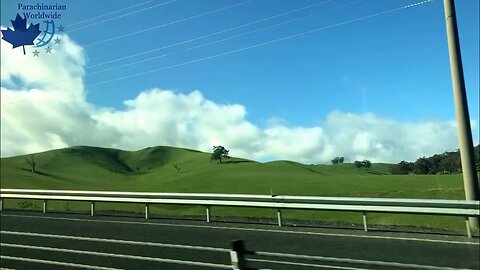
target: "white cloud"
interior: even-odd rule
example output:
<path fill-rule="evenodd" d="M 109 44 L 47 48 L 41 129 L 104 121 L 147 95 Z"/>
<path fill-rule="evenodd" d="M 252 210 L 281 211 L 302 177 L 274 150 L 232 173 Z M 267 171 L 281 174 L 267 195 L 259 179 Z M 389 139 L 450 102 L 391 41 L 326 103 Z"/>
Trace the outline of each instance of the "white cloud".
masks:
<path fill-rule="evenodd" d="M 456 127 L 454 123 L 450 121 L 442 121 L 436 120 L 416 122 L 408 122 L 404 123 L 388 119 L 382 118 L 370 113 L 356 115 L 351 113 L 333 112 L 327 117 L 325 128 L 329 130 L 329 135 L 332 139 L 332 144 L 336 146 L 336 150 L 341 154 L 346 156 L 351 160 L 368 159 L 377 162 L 385 161 L 390 162 L 396 162 L 403 159 L 412 160 L 424 155 L 426 156 L 457 148 L 457 142 Z"/>
<path fill-rule="evenodd" d="M 240 104 L 219 104 L 204 97 L 198 89 L 188 94 L 180 94 L 170 90 L 152 89 L 143 91 L 133 99 L 125 101 L 126 109 L 100 108 L 86 102 L 83 81 L 85 59 L 82 48 L 63 35 L 63 45 L 56 48 L 54 54 L 35 57 L 30 54 L 24 55 L 21 49 L 12 50 L 10 45 L 2 41 L 2 61 L 1 156 L 10 156 L 76 145 L 90 145 L 135 150 L 154 145 L 168 145 L 210 151 L 213 145 L 225 145 L 232 155 L 259 160 L 272 159 L 285 159 L 308 163 L 327 162 L 336 155 L 346 156 L 348 160 L 368 159 L 374 162 L 397 162 L 404 159 L 413 160 L 420 156 L 443 152 L 457 148 L 456 128 L 454 122 L 444 121 L 401 122 L 368 113 L 355 114 L 336 111 L 329 113 L 321 126 L 290 126 L 284 121 L 273 117 L 266 127 L 255 126 L 247 120 L 247 109 Z"/>

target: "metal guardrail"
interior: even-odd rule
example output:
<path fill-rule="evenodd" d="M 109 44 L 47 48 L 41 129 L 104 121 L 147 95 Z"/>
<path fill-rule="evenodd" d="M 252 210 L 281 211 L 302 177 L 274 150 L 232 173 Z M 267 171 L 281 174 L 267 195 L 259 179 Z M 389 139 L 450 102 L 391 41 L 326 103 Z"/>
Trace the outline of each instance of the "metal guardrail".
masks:
<path fill-rule="evenodd" d="M 462 216 L 466 218 L 467 235 L 471 237 L 470 227 L 468 223 L 468 217 L 480 216 L 480 201 L 446 200 L 422 199 L 363 198 L 333 197 L 298 196 L 281 196 L 234 194 L 183 193 L 114 192 L 110 191 L 90 191 L 56 190 L 6 189 L 0 189 L 0 209 L 3 209 L 3 199 L 30 199 L 43 201 L 43 212 L 47 213 L 47 201 L 82 201 L 91 203 L 90 214 L 95 215 L 95 202 L 137 203 L 145 205 L 145 218 L 149 219 L 149 205 L 154 204 L 194 205 L 206 207 L 206 221 L 210 223 L 211 210 L 212 206 L 236 207 L 267 208 L 276 209 L 278 225 L 282 227 L 282 209 L 297 210 L 316 210 L 339 211 L 358 212 L 362 213 L 364 230 L 368 232 L 367 213 L 414 214 L 456 216 Z"/>
<path fill-rule="evenodd" d="M 335 197 L 311 196 L 266 195 L 236 194 L 200 193 L 166 193 L 144 192 L 128 192 L 106 191 L 90 191 L 68 190 L 49 190 L 27 189 L 0 189 L 0 194 L 32 194 L 55 195 L 75 195 L 98 196 L 121 197 L 163 198 L 180 199 L 195 199 L 218 200 L 228 200 L 266 202 L 283 202 L 306 203 L 341 204 L 351 204 L 394 206 L 408 206 L 454 208 L 480 209 L 480 201 L 458 200 L 432 199 L 415 199 L 393 198 L 374 198 L 352 197 Z"/>

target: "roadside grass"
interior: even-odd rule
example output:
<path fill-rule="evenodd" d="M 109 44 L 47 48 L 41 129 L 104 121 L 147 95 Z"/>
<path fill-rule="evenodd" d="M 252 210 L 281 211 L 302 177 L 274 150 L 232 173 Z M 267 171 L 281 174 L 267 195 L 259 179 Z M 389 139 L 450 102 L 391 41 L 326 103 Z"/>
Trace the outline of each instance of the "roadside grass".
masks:
<path fill-rule="evenodd" d="M 93 190 L 116 191 L 254 194 L 336 196 L 361 197 L 464 199 L 462 174 L 442 175 L 389 175 L 389 164 L 373 164 L 370 170 L 357 169 L 351 164 L 323 165 L 307 165 L 289 161 L 278 161 L 263 163 L 237 158 L 225 159 L 223 165 L 216 162 L 210 162 L 210 154 L 187 149 L 168 147 L 152 147 L 133 152 L 94 147 L 80 146 L 35 154 L 38 165 L 37 173 L 30 172 L 24 156 L 1 159 L 1 188 L 8 188 Z M 369 214 L 369 224 L 386 225 L 418 226 L 427 228 L 463 231 L 465 227 L 464 218 L 406 215 Z M 320 211 L 290 211 L 283 211 L 284 219 L 355 224 L 362 224 L 361 213 L 351 213 Z M 276 218 L 276 209 L 265 209 L 212 207 L 212 217 L 237 217 Z M 152 215 L 205 217 L 205 208 L 200 207 L 156 205 L 150 208 Z M 48 210 L 60 212 L 89 212 L 89 203 L 52 201 L 48 203 Z M 96 210 L 106 212 L 114 210 L 141 214 L 144 210 L 144 205 L 109 203 L 96 203 Z M 16 200 L 5 200 L 4 208 L 42 210 L 41 202 L 23 202 Z M 180 169 L 180 174 L 172 164 L 176 164 Z"/>

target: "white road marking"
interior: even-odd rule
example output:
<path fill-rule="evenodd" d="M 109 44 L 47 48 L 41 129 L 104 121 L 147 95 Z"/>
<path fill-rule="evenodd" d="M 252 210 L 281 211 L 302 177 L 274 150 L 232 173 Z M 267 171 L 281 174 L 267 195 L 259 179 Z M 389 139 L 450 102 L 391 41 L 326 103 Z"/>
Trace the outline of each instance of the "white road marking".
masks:
<path fill-rule="evenodd" d="M 319 265 L 303 263 L 291 262 L 280 261 L 276 261 L 260 259 L 248 259 L 247 261 L 261 262 L 277 264 L 293 265 L 298 266 L 304 266 L 320 268 L 334 269 L 353 270 L 370 270 L 372 269 L 362 268 L 357 268 L 336 266 L 328 265 Z"/>
<path fill-rule="evenodd" d="M 265 229 L 244 228 L 238 227 L 229 227 L 219 226 L 203 225 L 175 224 L 147 222 L 120 221 L 106 220 L 71 218 L 37 216 L 33 216 L 23 215 L 25 216 L 6 214 L 0 214 L 3 216 L 22 218 L 31 218 L 44 219 L 61 220 L 100 223 L 128 224 L 133 225 L 164 226 L 167 227 L 179 227 L 196 228 L 229 230 L 250 231 L 258 232 L 281 233 L 293 234 L 314 235 L 324 236 L 341 237 L 363 238 L 372 239 L 380 239 L 395 240 L 410 241 L 427 242 L 438 243 L 453 244 L 476 245 L 480 245 L 479 242 L 441 240 L 437 239 L 428 239 L 404 237 L 399 237 L 367 235 L 358 235 L 334 233 L 311 232 Z"/>
<path fill-rule="evenodd" d="M 259 256 L 276 257 L 295 259 L 305 259 L 328 262 L 359 264 L 416 269 L 456 270 L 471 270 L 469 269 L 432 266 L 428 265 L 407 264 L 394 262 L 362 260 L 354 259 L 293 254 L 277 253 L 256 251 L 255 255 Z M 36 246 L 7 243 L 0 243 L 0 246 L 18 248 L 32 249 L 59 252 L 73 253 L 90 255 L 122 258 L 151 261 L 173 263 L 212 267 L 219 268 L 229 268 L 229 265 L 224 265 L 200 262 L 188 261 L 182 261 L 170 259 L 159 258 L 113 253 L 107 253 L 92 251 L 58 248 L 52 247 Z M 77 240 L 112 243 L 155 246 L 164 247 L 185 248 L 192 249 L 192 246 L 186 246 L 147 242 L 132 241 L 117 239 L 108 239 L 62 235 L 49 234 L 29 233 L 6 231 L 1 231 L 1 234 L 41 237 L 46 237 L 62 239 Z M 247 259 L 252 261 L 301 266 L 308 266 L 320 268 L 326 268 L 351 270 L 360 268 L 356 268 L 315 264 L 273 260 L 257 259 Z M 193 248 L 198 250 L 219 251 L 230 251 L 227 249 L 193 246 Z M 364 270 L 370 270 L 366 268 L 362 268 Z"/>
<path fill-rule="evenodd" d="M 79 254 L 83 254 L 87 255 L 109 257 L 129 259 L 138 260 L 169 263 L 188 265 L 208 267 L 215 268 L 227 269 L 231 269 L 231 265 L 227 265 L 211 263 L 191 261 L 160 258 L 133 255 L 113 253 L 108 253 L 91 251 L 70 249 L 58 248 L 38 246 L 29 245 L 25 245 L 6 243 L 1 242 L 0 246 L 7 247 L 29 249 L 48 251 Z"/>
<path fill-rule="evenodd" d="M 472 270 L 474 269 L 457 268 L 437 266 L 415 264 L 394 262 L 366 260 L 345 258 L 318 256 L 307 255 L 291 254 L 282 253 L 257 251 L 253 254 L 260 256 L 263 256 L 279 258 L 286 259 L 284 258 L 292 259 L 311 260 L 324 262 L 335 263 L 346 263 L 355 265 L 359 264 L 371 266 L 378 266 L 391 268 L 416 269 L 441 270 Z"/>
<path fill-rule="evenodd" d="M 230 249 L 222 248 L 211 247 L 197 246 L 186 245 L 170 244 L 159 243 L 153 242 L 147 242 L 124 240 L 120 239 L 104 238 L 84 237 L 80 236 L 62 235 L 51 234 L 33 233 L 26 232 L 4 231 L 0 231 L 1 234 L 8 235 L 16 235 L 25 236 L 40 237 L 62 239 L 75 240 L 96 242 L 100 242 L 120 244 L 139 245 L 160 247 L 171 248 L 180 248 L 187 249 L 204 251 L 221 252 L 230 252 Z"/>
<path fill-rule="evenodd" d="M 1 255 L 0 258 L 2 259 L 9 260 L 13 260 L 20 261 L 37 263 L 55 265 L 65 266 L 69 267 L 78 268 L 88 269 L 103 270 L 121 270 L 123 269 L 115 268 L 110 268 L 106 267 L 96 266 L 81 264 L 70 263 L 64 262 L 35 259 L 22 257 L 18 257 Z M 0 268 L 1 269 L 8 269 L 6 268 Z"/>

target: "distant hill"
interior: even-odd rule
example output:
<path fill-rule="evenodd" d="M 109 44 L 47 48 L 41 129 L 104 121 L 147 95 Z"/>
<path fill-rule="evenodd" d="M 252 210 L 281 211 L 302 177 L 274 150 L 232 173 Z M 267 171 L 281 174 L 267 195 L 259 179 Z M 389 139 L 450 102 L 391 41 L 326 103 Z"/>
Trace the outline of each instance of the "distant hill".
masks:
<path fill-rule="evenodd" d="M 309 165 L 288 161 L 276 161 L 264 163 L 233 157 L 220 164 L 216 161 L 210 162 L 211 153 L 207 153 L 188 149 L 162 146 L 150 147 L 136 151 L 125 151 L 116 149 L 84 146 L 77 146 L 68 148 L 36 153 L 37 173 L 32 173 L 26 159 L 28 155 L 5 158 L 1 158 L 1 188 L 12 188 L 99 190 L 169 192 L 202 192 L 225 193 L 310 195 L 339 196 L 391 197 L 434 198 L 463 198 L 461 175 L 393 175 L 389 173 L 391 164 L 374 164 L 367 170 L 354 168 L 353 164 L 346 163 L 333 165 Z M 180 174 L 174 166 L 174 163 L 180 170 Z"/>
<path fill-rule="evenodd" d="M 391 164 L 373 164 L 369 170 L 359 169 L 348 163 L 329 165 L 309 165 L 288 161 L 276 161 L 264 163 L 233 157 L 220 164 L 216 161 L 210 162 L 211 154 L 187 149 L 161 146 L 151 147 L 136 151 L 126 151 L 115 149 L 83 146 L 55 150 L 34 154 L 38 169 L 36 173 L 30 172 L 31 168 L 26 161 L 27 155 L 5 158 L 1 158 L 1 188 L 57 189 L 121 191 L 213 193 L 260 194 L 371 197 L 464 199 L 462 174 L 440 175 L 389 175 Z M 439 217 L 417 217 L 407 218 L 397 215 L 375 215 L 370 222 L 381 224 L 396 224 L 417 225 L 444 228 L 464 229 L 464 220 L 446 219 Z M 342 213 L 323 211 L 284 211 L 285 218 L 308 220 L 330 220 L 334 222 L 343 222 L 358 223 L 361 219 L 358 213 Z M 251 209 L 215 207 L 214 214 L 222 216 L 273 217 L 276 212 L 269 209 Z M 164 215 L 203 215 L 205 210 L 200 207 L 174 206 L 152 206 L 152 211 Z M 49 203 L 49 211 L 87 211 L 89 206 L 83 203 L 53 201 Z M 105 204 L 97 205 L 98 210 L 132 211 L 138 213 L 143 212 L 143 206 L 134 204 Z M 4 203 L 5 208 L 30 209 L 41 210 L 41 202 L 14 201 L 6 199 Z"/>
<path fill-rule="evenodd" d="M 223 165 L 216 161 L 210 162 L 211 154 L 188 149 L 162 146 L 150 147 L 136 151 L 125 151 L 116 149 L 84 146 L 77 146 L 34 154 L 37 165 L 37 173 L 30 172 L 30 167 L 26 161 L 27 155 L 5 158 L 1 159 L 1 187 L 73 189 L 92 189 L 156 191 L 222 191 L 258 193 L 269 193 L 271 188 L 276 192 L 287 192 L 305 188 L 301 187 L 289 187 L 305 182 L 309 183 L 330 180 L 334 177 L 341 181 L 348 178 L 367 177 L 389 174 L 388 164 L 373 164 L 371 169 L 367 171 L 354 168 L 352 164 L 324 165 L 307 165 L 290 161 L 277 161 L 262 163 L 235 157 L 225 159 Z M 242 184 L 247 182 L 255 184 L 246 187 Z M 179 168 L 180 174 L 174 166 Z"/>

